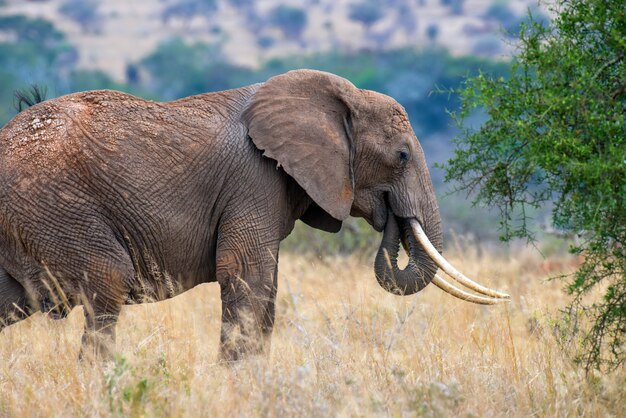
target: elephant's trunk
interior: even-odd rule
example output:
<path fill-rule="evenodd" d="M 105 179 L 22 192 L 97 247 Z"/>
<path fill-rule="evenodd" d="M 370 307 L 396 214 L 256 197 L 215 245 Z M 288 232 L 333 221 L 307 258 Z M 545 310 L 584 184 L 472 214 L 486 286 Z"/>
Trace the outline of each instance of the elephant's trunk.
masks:
<path fill-rule="evenodd" d="M 380 247 L 375 260 L 375 274 L 380 285 L 389 292 L 400 295 L 409 295 L 418 292 L 431 282 L 446 292 L 460 299 L 479 304 L 490 305 L 509 300 L 510 296 L 505 293 L 485 287 L 475 282 L 464 275 L 448 262 L 440 253 L 440 237 L 437 233 L 441 227 L 437 226 L 428 234 L 424 231 L 417 220 L 398 218 L 390 212 Z M 478 293 L 478 295 L 469 293 L 451 284 L 436 274 L 438 267 L 457 281 Z M 404 270 L 400 270 L 396 262 L 401 241 L 409 256 L 409 261 Z M 430 235 L 439 240 L 437 248 L 431 241 Z"/>
<path fill-rule="evenodd" d="M 409 219 L 397 218 L 390 210 L 382 241 L 375 260 L 375 275 L 380 285 L 389 292 L 400 295 L 408 295 L 413 294 L 421 290 L 433 280 L 437 270 L 437 266 L 416 240 L 412 232 Z M 401 239 L 410 260 L 402 271 L 397 264 L 398 255 Z M 440 232 L 435 230 L 435 235 L 440 239 Z"/>

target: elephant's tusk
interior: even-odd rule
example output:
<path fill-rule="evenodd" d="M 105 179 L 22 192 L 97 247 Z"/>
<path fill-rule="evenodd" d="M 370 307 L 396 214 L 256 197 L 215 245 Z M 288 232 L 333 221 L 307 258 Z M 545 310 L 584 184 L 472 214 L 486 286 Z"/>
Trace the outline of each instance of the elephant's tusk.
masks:
<path fill-rule="evenodd" d="M 509 299 L 510 297 L 508 294 L 487 288 L 475 282 L 464 275 L 455 268 L 437 251 L 428 238 L 417 220 L 411 218 L 410 223 L 414 236 L 420 243 L 426 252 L 435 263 L 445 272 L 457 281 L 474 291 L 496 298 Z"/>
<path fill-rule="evenodd" d="M 444 279 L 436 274 L 432 280 L 432 283 L 447 293 L 453 296 L 466 301 L 478 304 L 487 305 L 492 305 L 503 302 L 508 302 L 508 299 L 500 299 L 475 295 L 469 293 L 464 291 L 449 283 Z"/>

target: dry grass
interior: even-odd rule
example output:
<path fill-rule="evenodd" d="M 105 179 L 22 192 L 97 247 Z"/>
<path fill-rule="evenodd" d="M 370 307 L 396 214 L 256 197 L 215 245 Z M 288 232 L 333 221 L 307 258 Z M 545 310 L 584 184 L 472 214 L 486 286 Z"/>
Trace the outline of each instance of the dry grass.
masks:
<path fill-rule="evenodd" d="M 118 360 L 106 363 L 78 363 L 79 336 L 83 322 L 81 309 L 75 309 L 66 320 L 55 322 L 38 315 L 5 330 L 0 337 L 0 416 L 393 416 L 609 416 L 622 414 L 626 393 L 623 371 L 607 376 L 585 376 L 559 348 L 552 333 L 551 319 L 567 301 L 556 282 L 546 282 L 546 269 L 571 268 L 568 260 L 548 264 L 529 250 L 516 251 L 514 256 L 489 257 L 472 252 L 448 257 L 470 276 L 483 278 L 483 283 L 507 290 L 514 296 L 509 306 L 483 307 L 458 301 L 430 286 L 417 296 L 403 298 L 387 294 L 376 284 L 370 263 L 357 258 L 320 260 L 287 254 L 282 255 L 276 323 L 270 360 L 253 358 L 229 368 L 216 363 L 220 318 L 219 293 L 215 284 L 201 286 L 170 301 L 125 308 L 118 324 Z"/>

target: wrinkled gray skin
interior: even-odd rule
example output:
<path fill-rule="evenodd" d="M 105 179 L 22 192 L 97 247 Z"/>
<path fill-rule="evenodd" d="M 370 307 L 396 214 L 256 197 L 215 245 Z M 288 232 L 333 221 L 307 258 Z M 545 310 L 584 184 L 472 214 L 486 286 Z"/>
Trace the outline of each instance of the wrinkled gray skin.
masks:
<path fill-rule="evenodd" d="M 5 326 L 41 309 L 62 316 L 76 304 L 85 304 L 86 322 L 82 349 L 108 354 L 116 320 L 123 304 L 166 299 L 202 283 L 217 281 L 221 287 L 222 311 L 221 356 L 228 361 L 246 353 L 266 350 L 273 326 L 279 244 L 291 231 L 297 219 L 324 230 L 336 232 L 349 215 L 365 218 L 378 231 L 386 230 L 374 270 L 382 286 L 397 294 L 418 292 L 431 280 L 436 268 L 407 233 L 410 217 L 418 220 L 437 249 L 442 247 L 440 217 L 425 159 L 403 108 L 394 100 L 378 93 L 358 89 L 346 80 L 328 73 L 299 69 L 271 79 L 264 83 L 222 92 L 194 96 L 167 103 L 155 103 L 110 90 L 78 93 L 43 102 L 19 114 L 0 131 L 0 320 Z M 395 260 L 401 240 L 412 258 L 404 272 L 398 269 Z M 392 267 L 385 261 L 388 252 Z"/>

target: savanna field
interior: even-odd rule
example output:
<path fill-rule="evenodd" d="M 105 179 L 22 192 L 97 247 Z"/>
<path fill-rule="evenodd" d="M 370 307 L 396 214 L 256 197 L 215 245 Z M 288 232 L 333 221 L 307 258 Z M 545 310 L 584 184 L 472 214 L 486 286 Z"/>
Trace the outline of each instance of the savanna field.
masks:
<path fill-rule="evenodd" d="M 586 376 L 582 368 L 572 363 L 567 354 L 568 340 L 559 345 L 558 309 L 568 304 L 560 282 L 546 278 L 575 270 L 576 260 L 565 256 L 544 259 L 533 249 L 517 249 L 495 256 L 464 242 L 447 251 L 448 259 L 467 274 L 485 284 L 508 291 L 513 297 L 510 304 L 487 307 L 460 302 L 431 285 L 416 296 L 398 297 L 387 293 L 377 285 L 369 257 L 315 257 L 285 253 L 281 255 L 276 319 L 270 359 L 253 358 L 228 367 L 217 362 L 221 309 L 217 284 L 202 285 L 169 301 L 125 307 L 118 323 L 117 359 L 109 362 L 77 361 L 83 322 L 82 308 L 75 309 L 66 320 L 53 321 L 40 314 L 4 330 L 0 338 L 0 416 L 103 416 L 439 416 L 623 416 L 626 388 L 623 370 L 608 374 L 593 372 Z"/>

